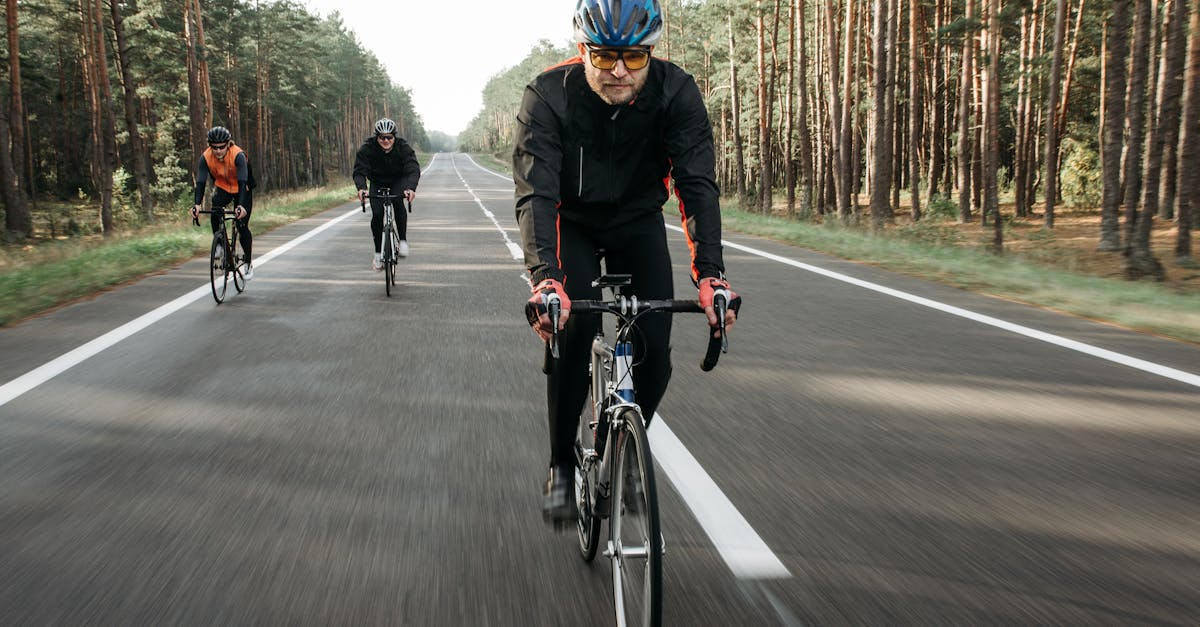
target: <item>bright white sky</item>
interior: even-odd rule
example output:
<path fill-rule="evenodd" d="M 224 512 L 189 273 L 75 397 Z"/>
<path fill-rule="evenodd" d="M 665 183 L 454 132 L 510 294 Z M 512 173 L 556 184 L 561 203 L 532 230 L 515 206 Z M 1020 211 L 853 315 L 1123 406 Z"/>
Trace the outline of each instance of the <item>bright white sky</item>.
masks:
<path fill-rule="evenodd" d="M 519 0 L 515 2 L 499 2 L 492 0 L 302 0 L 313 14 L 327 16 L 334 11 L 340 12 L 343 24 L 356 34 L 361 46 L 374 54 L 388 71 L 393 82 L 411 91 L 415 107 L 427 131 L 440 131 L 449 135 L 459 135 L 482 108 L 482 90 L 489 79 L 521 62 L 539 40 L 546 39 L 556 46 L 567 45 L 573 36 L 571 24 L 576 0 Z"/>

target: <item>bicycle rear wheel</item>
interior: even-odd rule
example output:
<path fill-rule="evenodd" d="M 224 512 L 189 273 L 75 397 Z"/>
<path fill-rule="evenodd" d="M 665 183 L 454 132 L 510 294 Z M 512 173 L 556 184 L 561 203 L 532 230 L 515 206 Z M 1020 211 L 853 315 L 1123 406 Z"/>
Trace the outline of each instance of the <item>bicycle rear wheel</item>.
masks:
<path fill-rule="evenodd" d="M 222 304 L 226 291 L 228 274 L 226 270 L 225 243 L 223 235 L 219 232 L 214 235 L 210 253 L 210 277 L 213 296 L 217 304 Z"/>
<path fill-rule="evenodd" d="M 585 411 L 579 421 L 575 446 L 576 459 L 575 478 L 575 503 L 578 511 L 577 532 L 580 553 L 585 562 L 591 562 L 596 555 L 599 539 L 602 520 L 595 512 L 594 503 L 599 461 L 595 456 L 596 447 L 594 434 L 589 424 L 590 409 L 591 405 L 590 401 L 585 404 Z"/>
<path fill-rule="evenodd" d="M 383 239 L 382 263 L 384 267 L 385 289 L 386 295 L 390 297 L 393 283 L 394 272 L 393 257 L 395 253 L 390 234 L 387 234 Z"/>
<path fill-rule="evenodd" d="M 609 522 L 609 544 L 607 554 L 611 560 L 616 625 L 634 625 L 657 626 L 661 624 L 662 602 L 662 542 L 653 463 L 642 418 L 639 411 L 626 410 L 611 427 L 620 429 L 615 434 L 612 473 L 612 500 Z"/>

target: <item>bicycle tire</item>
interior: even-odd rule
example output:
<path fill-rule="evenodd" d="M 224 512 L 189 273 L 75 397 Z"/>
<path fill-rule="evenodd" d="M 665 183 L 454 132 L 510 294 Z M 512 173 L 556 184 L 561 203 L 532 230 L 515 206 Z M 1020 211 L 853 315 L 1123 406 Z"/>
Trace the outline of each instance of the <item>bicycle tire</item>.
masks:
<path fill-rule="evenodd" d="M 394 267 L 392 261 L 392 257 L 394 253 L 392 246 L 392 238 L 389 236 L 383 238 L 383 245 L 382 262 L 384 267 L 385 289 L 386 295 L 390 297 L 393 277 L 394 273 Z"/>
<path fill-rule="evenodd" d="M 585 410 L 579 420 L 575 445 L 576 458 L 575 479 L 575 503 L 578 511 L 577 526 L 577 535 L 580 553 L 583 560 L 590 563 L 595 557 L 599 543 L 602 520 L 594 511 L 594 500 L 598 471 L 598 459 L 585 459 L 584 450 L 596 450 L 593 432 L 589 425 L 591 404 L 589 400 L 585 405 Z"/>
<path fill-rule="evenodd" d="M 657 626 L 661 624 L 662 604 L 662 540 L 653 463 L 644 424 L 640 412 L 630 409 L 623 412 L 611 427 L 618 429 L 611 472 L 612 490 L 609 523 L 609 545 L 607 554 L 611 559 L 615 617 L 617 625 L 638 625 Z"/>
<path fill-rule="evenodd" d="M 218 232 L 214 236 L 212 245 L 210 249 L 210 275 L 212 292 L 217 305 L 222 303 L 226 293 L 228 275 L 225 268 L 226 263 L 225 254 L 224 238 L 222 233 Z"/>
<path fill-rule="evenodd" d="M 244 260 L 243 255 L 238 248 L 238 237 L 235 230 L 235 232 L 230 241 L 232 258 L 231 262 L 235 288 L 238 293 L 244 292 L 246 282 L 242 270 L 242 265 Z"/>
<path fill-rule="evenodd" d="M 390 282 L 394 287 L 396 284 L 396 271 L 398 264 L 399 239 L 393 228 L 392 235 L 393 243 L 392 248 L 394 253 L 392 257 L 391 264 L 392 269 Z"/>

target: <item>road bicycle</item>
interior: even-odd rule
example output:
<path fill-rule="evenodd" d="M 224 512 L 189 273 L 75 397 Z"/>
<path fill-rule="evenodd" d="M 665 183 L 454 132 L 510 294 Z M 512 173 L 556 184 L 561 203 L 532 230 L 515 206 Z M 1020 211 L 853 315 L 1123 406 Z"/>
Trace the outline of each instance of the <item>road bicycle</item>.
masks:
<path fill-rule="evenodd" d="M 221 304 L 225 297 L 228 283 L 231 276 L 236 290 L 239 294 L 244 291 L 246 282 L 243 272 L 245 265 L 244 254 L 238 243 L 238 228 L 229 229 L 229 223 L 237 220 L 233 211 L 226 211 L 223 207 L 210 210 L 199 210 L 198 214 L 218 214 L 222 216 L 221 227 L 214 232 L 210 253 L 210 273 L 212 293 L 217 304 Z M 199 227 L 199 218 L 193 217 L 193 223 Z"/>
<path fill-rule="evenodd" d="M 591 285 L 613 290 L 613 300 L 572 300 L 571 315 L 593 313 L 610 314 L 617 318 L 613 343 L 606 342 L 602 324 L 592 342 L 590 372 L 590 409 L 581 414 L 576 441 L 575 498 L 579 551 L 584 560 L 591 563 L 598 550 L 602 521 L 608 520 L 608 540 L 603 555 L 610 559 L 616 625 L 660 625 L 662 609 L 662 562 L 664 553 L 653 464 L 646 429 L 648 423 L 635 399 L 632 376 L 634 367 L 632 338 L 638 318 L 651 312 L 704 312 L 697 300 L 641 300 L 625 294 L 623 288 L 631 284 L 631 276 L 614 274 L 601 276 Z M 720 321 L 719 334 L 712 334 L 701 367 L 705 372 L 715 367 L 720 354 L 729 348 L 723 322 L 730 297 L 728 290 L 716 290 L 713 304 Z M 556 294 L 546 294 L 546 305 L 554 332 L 548 344 L 544 370 L 549 371 L 558 355 L 557 332 L 560 304 Z"/>
<path fill-rule="evenodd" d="M 367 195 L 361 200 L 363 213 L 366 211 L 366 198 L 373 198 L 382 200 L 384 217 L 381 245 L 381 260 L 383 264 L 385 283 L 385 293 L 390 297 L 392 288 L 395 284 L 395 273 L 398 262 L 400 239 L 394 218 L 392 201 L 404 197 L 399 195 L 392 195 L 389 188 L 377 188 L 377 193 Z M 410 214 L 412 210 L 411 201 L 407 201 L 407 210 Z"/>

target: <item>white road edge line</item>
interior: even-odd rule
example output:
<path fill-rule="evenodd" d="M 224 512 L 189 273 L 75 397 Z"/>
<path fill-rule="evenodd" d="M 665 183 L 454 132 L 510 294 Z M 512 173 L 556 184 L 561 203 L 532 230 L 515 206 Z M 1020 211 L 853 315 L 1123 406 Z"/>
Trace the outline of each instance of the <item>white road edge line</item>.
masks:
<path fill-rule="evenodd" d="M 1200 387 L 1200 375 L 1165 366 L 1020 325 L 852 277 L 747 246 L 723 240 L 724 246 L 752 254 L 787 265 L 933 309 L 1071 350 L 1194 386 Z M 666 227 L 683 233 L 683 228 L 671 225 Z"/>
<path fill-rule="evenodd" d="M 454 170 L 466 190 L 472 197 L 486 217 L 488 217 L 502 236 L 512 258 L 519 261 L 523 259 L 524 255 L 521 247 L 512 240 L 502 226 L 495 217 L 494 213 L 489 210 L 462 175 L 453 159 L 451 160 Z M 497 174 L 481 166 L 467 155 L 468 160 L 476 167 L 490 173 Z"/>
<path fill-rule="evenodd" d="M 649 430 L 654 443 L 651 452 L 737 580 L 788 579 L 792 575 L 736 508 L 698 461 L 670 429 L 661 414 L 656 414 Z M 504 230 L 470 188 L 456 167 L 456 172 L 485 214 L 492 220 L 510 248 L 515 247 Z M 531 281 L 526 273 L 520 277 L 528 285 Z M 514 256 L 518 260 L 523 258 L 518 247 Z M 490 172 L 472 161 L 473 165 Z"/>
<path fill-rule="evenodd" d="M 651 452 L 737 579 L 774 579 L 791 577 L 791 573 L 765 543 L 668 426 L 660 414 L 656 413 L 648 431 L 653 443 Z"/>
<path fill-rule="evenodd" d="M 140 331 L 208 294 L 211 287 L 206 284 L 191 291 L 44 364 L 0 386 L 0 407 L 51 379 Z M 268 263 L 276 257 L 349 217 L 361 209 L 357 208 L 348 213 L 333 219 L 294 239 L 279 246 L 254 261 L 256 269 Z"/>
<path fill-rule="evenodd" d="M 44 364 L 0 386 L 0 407 L 51 379 L 140 331 L 208 294 L 211 287 L 206 284 L 191 291 Z M 274 258 L 358 212 L 359 207 L 345 214 L 333 219 L 294 239 L 279 246 L 254 261 L 256 269 L 268 263 Z"/>

